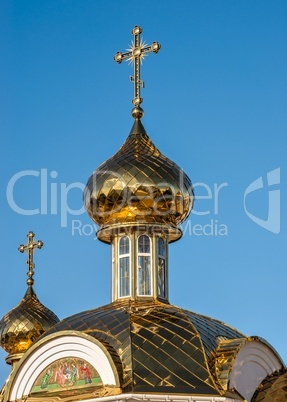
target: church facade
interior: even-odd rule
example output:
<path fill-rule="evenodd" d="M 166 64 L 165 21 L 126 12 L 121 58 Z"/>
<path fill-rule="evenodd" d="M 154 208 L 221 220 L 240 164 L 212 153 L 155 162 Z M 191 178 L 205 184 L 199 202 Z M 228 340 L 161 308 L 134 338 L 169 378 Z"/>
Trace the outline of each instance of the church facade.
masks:
<path fill-rule="evenodd" d="M 169 244 L 179 240 L 182 235 L 180 226 L 188 216 L 193 206 L 194 194 L 191 180 L 180 167 L 161 153 L 148 136 L 142 123 L 143 111 L 142 107 L 140 67 L 146 53 L 156 53 L 161 49 L 157 41 L 148 46 L 141 39 L 141 28 L 137 26 L 132 31 L 134 38 L 130 49 L 124 53 L 116 52 L 115 61 L 119 63 L 126 59 L 134 64 L 134 92 L 132 116 L 134 120 L 130 133 L 118 152 L 96 169 L 88 180 L 84 195 L 84 203 L 89 216 L 99 227 L 97 238 L 112 248 L 112 299 L 110 304 L 77 314 L 60 321 L 57 316 L 40 302 L 33 288 L 33 249 L 42 247 L 42 241 L 34 241 L 34 233 L 29 232 L 27 245 L 20 245 L 19 251 L 28 253 L 28 264 L 29 270 L 26 293 L 18 305 L 4 316 L 0 323 L 0 333 L 1 345 L 8 354 L 6 362 L 11 365 L 12 370 L 1 391 L 0 402 L 57 402 L 84 401 L 88 402 L 139 401 L 162 402 L 166 401 L 229 402 L 243 401 L 254 402 L 279 402 L 287 400 L 287 373 L 286 368 L 278 353 L 263 338 L 246 336 L 239 331 L 220 321 L 180 308 L 169 303 L 168 288 L 168 256 Z"/>

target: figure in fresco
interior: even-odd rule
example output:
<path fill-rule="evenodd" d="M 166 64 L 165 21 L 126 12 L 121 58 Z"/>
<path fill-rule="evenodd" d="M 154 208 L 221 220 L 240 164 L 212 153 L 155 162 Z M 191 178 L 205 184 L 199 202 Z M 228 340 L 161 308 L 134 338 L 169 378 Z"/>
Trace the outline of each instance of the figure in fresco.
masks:
<path fill-rule="evenodd" d="M 92 382 L 91 375 L 89 368 L 88 368 L 86 363 L 84 363 L 80 368 L 80 369 L 84 374 L 85 385 L 86 384 L 90 383 Z"/>
<path fill-rule="evenodd" d="M 71 365 L 71 372 L 70 377 L 69 386 L 74 385 L 78 377 L 78 371 L 76 366 L 73 362 Z"/>
<path fill-rule="evenodd" d="M 67 362 L 65 362 L 64 365 L 63 373 L 65 377 L 66 380 L 70 380 L 71 376 L 71 371 L 69 366 Z"/>
<path fill-rule="evenodd" d="M 52 376 L 52 372 L 48 369 L 44 375 L 41 382 L 40 388 L 43 389 L 47 388 L 47 387 L 49 384 L 49 380 Z"/>
<path fill-rule="evenodd" d="M 55 373 L 55 377 L 54 378 L 55 382 L 57 382 L 61 387 L 65 387 L 65 382 L 66 378 L 64 372 L 64 368 L 63 364 L 60 364 L 57 369 Z"/>

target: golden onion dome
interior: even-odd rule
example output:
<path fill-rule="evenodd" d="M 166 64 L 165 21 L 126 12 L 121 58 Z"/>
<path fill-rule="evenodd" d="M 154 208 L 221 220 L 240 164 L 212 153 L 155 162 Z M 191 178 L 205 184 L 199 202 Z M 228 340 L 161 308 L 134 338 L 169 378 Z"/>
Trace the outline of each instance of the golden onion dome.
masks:
<path fill-rule="evenodd" d="M 187 217 L 192 209 L 194 196 L 191 181 L 180 167 L 161 153 L 151 141 L 142 124 L 139 116 L 134 113 L 135 121 L 130 134 L 118 152 L 94 171 L 87 183 L 84 196 L 85 205 L 89 215 L 100 227 L 98 234 L 99 240 L 110 243 L 111 227 L 126 226 L 144 224 L 163 225 L 174 229 L 173 236 L 169 237 L 171 241 L 177 240 L 181 235 L 178 227 Z"/>
<path fill-rule="evenodd" d="M 29 286 L 23 298 L 18 305 L 5 315 L 0 322 L 0 335 L 1 347 L 9 354 L 6 360 L 9 365 L 14 361 L 19 359 L 24 352 L 46 331 L 59 321 L 58 317 L 50 310 L 43 305 L 38 299 L 34 291 L 32 286 Z"/>

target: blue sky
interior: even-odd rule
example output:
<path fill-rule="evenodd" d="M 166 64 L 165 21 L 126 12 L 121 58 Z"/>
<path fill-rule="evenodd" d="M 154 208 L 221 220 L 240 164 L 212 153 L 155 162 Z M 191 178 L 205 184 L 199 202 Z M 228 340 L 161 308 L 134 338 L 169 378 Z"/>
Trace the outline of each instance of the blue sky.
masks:
<path fill-rule="evenodd" d="M 117 51 L 125 51 L 132 41 L 131 29 L 137 24 L 143 28 L 142 38 L 148 42 L 157 41 L 163 46 L 157 55 L 151 54 L 145 60 L 142 71 L 145 88 L 142 92 L 144 113 L 143 123 L 152 140 L 163 153 L 182 167 L 195 185 L 196 196 L 195 211 L 183 226 L 185 234 L 181 240 L 170 246 L 170 303 L 222 320 L 248 335 L 258 335 L 268 340 L 287 362 L 286 283 L 287 278 L 286 237 L 286 137 L 287 5 L 285 1 L 221 1 L 163 0 L 142 2 L 86 0 L 13 1 L 3 0 L 0 7 L 1 81 L 2 174 L 1 181 L 2 228 L 1 233 L 2 257 L 2 279 L 0 313 L 1 317 L 20 301 L 26 289 L 26 258 L 17 251 L 18 245 L 26 241 L 26 233 L 32 229 L 45 245 L 35 256 L 35 290 L 40 300 L 61 318 L 108 303 L 110 299 L 110 248 L 94 239 L 93 224 L 85 213 L 79 215 L 65 214 L 67 202 L 71 211 L 82 207 L 82 188 L 93 170 L 118 150 L 130 131 L 133 121 L 130 114 L 133 89 L 129 80 L 132 70 L 128 63 L 116 64 L 112 58 Z M 0 383 L 4 382 L 9 370 L 4 360 L 7 353 L 0 351 Z M 27 211 L 38 210 L 32 215 L 27 215 Z M 255 187 L 262 180 L 262 188 Z M 278 205 L 280 192 L 281 210 Z"/>

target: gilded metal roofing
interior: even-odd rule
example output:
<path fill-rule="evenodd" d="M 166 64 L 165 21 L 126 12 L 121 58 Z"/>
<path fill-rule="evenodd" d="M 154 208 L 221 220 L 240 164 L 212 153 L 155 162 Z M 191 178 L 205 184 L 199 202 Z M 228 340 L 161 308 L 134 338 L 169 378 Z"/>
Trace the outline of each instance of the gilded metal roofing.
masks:
<path fill-rule="evenodd" d="M 99 308 L 74 315 L 63 320 L 42 336 L 60 331 L 69 330 L 81 331 L 94 337 L 102 343 L 110 353 L 117 367 L 121 381 L 123 392 L 156 392 L 209 394 L 218 395 L 223 391 L 215 381 L 214 376 L 209 367 L 209 356 L 218 344 L 217 339 L 220 335 L 227 338 L 237 338 L 243 335 L 221 322 L 179 308 L 172 305 L 154 301 L 123 301 L 112 303 Z"/>
<path fill-rule="evenodd" d="M 240 337 L 244 337 L 246 336 L 234 328 L 233 328 L 227 324 L 213 318 L 205 316 L 192 312 L 185 310 L 185 312 L 199 332 L 205 351 L 207 358 L 210 360 L 213 356 L 214 351 L 216 350 L 221 339 L 227 339 L 234 340 Z"/>
<path fill-rule="evenodd" d="M 243 336 L 240 338 L 227 339 L 223 337 L 218 338 L 218 345 L 215 351 L 211 353 L 210 358 L 209 364 L 212 371 L 215 375 L 217 380 L 223 389 L 227 391 L 229 389 L 229 385 L 230 375 L 233 369 L 234 363 L 241 348 L 247 344 L 255 341 L 259 342 L 267 347 L 274 352 L 284 368 L 284 364 L 280 357 L 270 344 L 262 338 L 255 336 L 247 337 Z"/>
<path fill-rule="evenodd" d="M 192 207 L 193 201 L 193 190 L 190 180 L 180 167 L 165 156 L 157 149 L 148 136 L 140 120 L 136 119 L 128 138 L 117 153 L 96 169 L 88 181 L 84 195 L 86 208 L 91 218 L 102 228 L 110 225 L 119 224 L 147 223 L 165 224 L 177 227 L 186 219 Z"/>
<path fill-rule="evenodd" d="M 38 299 L 34 291 L 32 286 L 29 286 L 23 298 L 20 303 L 3 317 L 0 323 L 0 339 L 2 348 L 11 355 L 24 353 L 41 335 L 59 321 L 58 317 L 50 310 L 43 305 Z"/>
<path fill-rule="evenodd" d="M 252 397 L 251 402 L 282 402 L 287 401 L 287 370 L 277 372 L 267 377 L 263 381 L 259 386 Z"/>
<path fill-rule="evenodd" d="M 229 384 L 230 373 L 232 370 L 234 362 L 241 347 L 251 340 L 251 338 L 242 337 L 240 338 L 235 338 L 231 339 L 221 338 L 218 339 L 219 343 L 215 351 L 210 356 L 210 366 L 212 370 L 215 374 L 217 380 L 220 384 L 224 390 L 228 390 Z"/>

